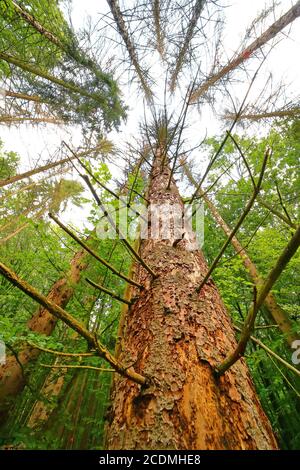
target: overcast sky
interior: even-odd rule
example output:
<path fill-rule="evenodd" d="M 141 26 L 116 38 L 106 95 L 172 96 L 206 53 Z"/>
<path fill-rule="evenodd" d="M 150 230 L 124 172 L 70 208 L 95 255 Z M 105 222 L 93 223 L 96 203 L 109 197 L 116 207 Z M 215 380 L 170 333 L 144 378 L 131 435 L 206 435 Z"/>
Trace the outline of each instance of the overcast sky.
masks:
<path fill-rule="evenodd" d="M 70 128 L 66 131 L 55 126 L 48 125 L 41 128 L 24 125 L 10 128 L 0 126 L 0 136 L 7 150 L 17 151 L 22 156 L 22 169 L 28 169 L 37 164 L 37 158 L 47 159 L 53 152 L 59 148 L 61 140 L 65 139 L 75 147 L 80 145 L 80 134 L 76 129 Z M 291 96 L 299 94 L 300 70 L 299 64 L 300 50 L 300 20 L 297 19 L 276 38 L 277 45 L 270 54 L 252 91 L 254 97 L 260 90 L 269 72 L 271 72 L 275 83 L 283 80 L 289 87 L 289 95 Z M 271 0 L 264 1 L 260 0 L 220 0 L 220 4 L 226 5 L 225 14 L 226 25 L 223 38 L 224 62 L 233 55 L 245 33 L 246 28 L 264 7 L 272 4 Z M 122 126 L 120 135 L 113 133 L 112 137 L 119 144 L 137 134 L 138 125 L 143 115 L 143 102 L 141 97 L 137 98 L 134 87 L 122 86 L 125 101 L 130 107 L 127 124 Z M 100 14 L 108 10 L 106 0 L 73 0 L 72 22 L 75 28 L 80 28 L 89 14 L 95 22 Z M 199 141 L 203 136 L 221 133 L 223 123 L 206 107 L 200 117 L 197 112 L 193 114 L 193 122 L 190 128 L 191 135 L 196 136 Z M 293 5 L 296 1 L 286 0 L 277 1 L 275 12 L 275 17 L 271 15 L 266 26 L 270 24 Z M 241 101 L 248 82 L 238 84 L 235 89 L 236 98 Z M 160 74 L 160 68 L 154 65 L 152 74 Z M 171 105 L 175 110 L 178 105 L 175 97 Z M 117 175 L 117 170 L 111 167 L 111 171 Z M 257 34 L 263 32 L 258 29 Z M 158 81 L 158 88 L 162 82 Z M 257 65 L 253 64 L 254 70 Z"/>
<path fill-rule="evenodd" d="M 22 155 L 27 154 L 23 164 L 29 166 L 42 151 L 46 156 L 54 150 L 59 144 L 62 136 L 66 137 L 64 132 L 60 131 L 56 126 L 47 126 L 40 129 L 26 125 L 22 125 L 17 128 L 13 126 L 9 129 L 4 126 L 0 127 L 0 135 L 7 149 L 13 149 Z M 290 93 L 299 93 L 300 69 L 299 65 L 300 47 L 300 19 L 296 19 L 291 26 L 286 28 L 280 36 L 281 41 L 276 46 L 268 58 L 266 66 L 262 72 L 271 71 L 276 82 L 281 80 L 290 85 Z M 244 34 L 247 27 L 263 8 L 270 5 L 273 1 L 251 0 L 220 0 L 220 4 L 226 4 L 226 24 L 223 47 L 229 57 L 231 57 Z M 80 29 L 89 14 L 95 22 L 100 13 L 107 10 L 106 0 L 73 0 L 72 20 L 75 27 Z M 137 102 L 131 87 L 123 88 L 123 92 L 130 107 L 129 119 L 126 126 L 126 137 L 132 132 L 136 133 L 136 124 L 142 115 L 140 106 L 135 107 L 131 104 Z M 210 135 L 219 131 L 221 123 L 209 114 L 209 118 L 205 120 L 205 125 Z M 280 0 L 276 9 L 276 18 L 289 9 L 294 2 L 290 0 Z M 80 136 L 71 129 L 67 132 L 75 145 L 80 145 Z M 275 18 L 270 17 L 269 23 Z M 264 80 L 263 72 L 260 79 Z"/>

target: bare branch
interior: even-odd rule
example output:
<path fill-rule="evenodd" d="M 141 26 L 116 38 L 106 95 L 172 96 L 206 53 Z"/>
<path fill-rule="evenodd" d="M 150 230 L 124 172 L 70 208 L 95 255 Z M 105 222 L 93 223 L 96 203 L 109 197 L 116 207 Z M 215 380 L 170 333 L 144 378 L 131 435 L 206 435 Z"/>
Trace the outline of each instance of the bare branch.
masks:
<path fill-rule="evenodd" d="M 196 102 L 208 89 L 229 73 L 236 68 L 253 55 L 254 52 L 263 46 L 273 38 L 288 25 L 300 16 L 300 0 L 298 0 L 296 4 L 281 17 L 270 26 L 261 36 L 251 43 L 248 47 L 238 54 L 236 58 L 232 60 L 218 72 L 210 77 L 197 89 L 196 89 L 191 98 L 192 103 Z"/>
<path fill-rule="evenodd" d="M 278 355 L 267 346 L 261 341 L 258 338 L 251 336 L 248 338 L 255 343 L 263 349 L 286 367 L 297 375 L 300 376 L 300 371 L 293 366 Z M 242 332 L 241 328 L 237 327 L 239 326 L 234 325 L 234 329 L 235 329 L 240 332 Z M 273 327 L 278 325 L 268 325 L 268 327 Z M 258 327 L 254 329 L 262 328 L 264 327 Z"/>
<path fill-rule="evenodd" d="M 89 357 L 94 356 L 97 354 L 94 352 L 74 353 L 68 353 L 57 351 L 52 350 L 47 348 L 42 347 L 34 343 L 28 341 L 28 344 L 32 347 L 41 351 L 52 354 L 60 356 L 69 357 Z"/>
<path fill-rule="evenodd" d="M 61 320 L 72 329 L 87 341 L 90 347 L 94 348 L 98 356 L 104 359 L 112 366 L 115 371 L 139 384 L 144 385 L 146 384 L 146 379 L 132 369 L 128 369 L 121 364 L 98 340 L 96 336 L 91 333 L 88 329 L 74 317 L 39 292 L 32 286 L 24 280 L 20 279 L 15 272 L 1 262 L 0 263 L 0 273 L 11 283 L 45 308 L 57 318 Z"/>
<path fill-rule="evenodd" d="M 170 80 L 170 88 L 171 92 L 174 92 L 178 78 L 178 76 L 182 68 L 185 57 L 194 34 L 195 29 L 199 18 L 206 2 L 206 0 L 195 0 L 195 4 L 194 4 L 192 16 L 189 22 L 186 34 L 180 48 L 178 55 L 176 59 L 176 63 L 175 68 Z M 190 98 L 192 101 L 193 92 Z"/>
<path fill-rule="evenodd" d="M 78 369 L 95 370 L 101 372 L 115 372 L 115 369 L 101 368 L 92 366 L 84 365 L 63 365 L 65 364 L 57 365 L 51 365 L 40 363 L 40 366 L 47 368 L 56 369 Z"/>
<path fill-rule="evenodd" d="M 0 181 L 0 187 L 3 187 L 29 177 L 56 167 L 67 163 L 71 160 L 75 158 L 75 156 L 70 156 L 66 158 L 58 161 L 41 166 L 18 175 L 13 176 Z M 78 153 L 78 157 L 83 157 L 88 155 L 94 152 L 101 151 L 101 145 L 86 151 Z"/>
<path fill-rule="evenodd" d="M 278 259 L 276 264 L 268 276 L 266 280 L 260 289 L 256 300 L 250 308 L 244 323 L 242 334 L 236 348 L 216 369 L 217 375 L 221 375 L 233 365 L 236 361 L 242 357 L 245 351 L 247 344 L 252 332 L 257 314 L 266 297 L 290 260 L 295 254 L 300 245 L 300 225 Z"/>
<path fill-rule="evenodd" d="M 120 34 L 123 40 L 125 45 L 131 61 L 134 67 L 139 79 L 145 94 L 146 98 L 151 101 L 153 97 L 153 94 L 147 82 L 145 71 L 141 68 L 135 47 L 130 37 L 121 11 L 117 0 L 106 0 L 109 6 L 112 14 L 117 26 L 119 34 Z"/>
<path fill-rule="evenodd" d="M 270 156 L 271 151 L 268 147 L 265 153 L 261 170 L 259 178 L 257 183 L 255 186 L 252 196 L 234 228 L 225 242 L 222 247 L 219 253 L 214 260 L 210 268 L 202 281 L 200 285 L 197 289 L 197 292 L 200 292 L 202 288 L 205 284 L 211 275 L 213 271 L 216 267 L 220 259 L 236 233 L 242 224 L 251 209 L 260 190 L 264 173 L 269 156 Z"/>
<path fill-rule="evenodd" d="M 154 278 L 158 277 L 155 273 L 140 256 L 127 240 L 121 232 L 109 214 L 106 210 L 97 194 L 90 181 L 87 175 L 82 175 L 82 178 L 85 180 L 98 205 L 101 209 L 104 215 L 107 219 L 112 227 L 123 243 L 149 274 Z"/>
<path fill-rule="evenodd" d="M 92 256 L 114 273 L 116 275 L 127 282 L 136 287 L 140 289 L 144 288 L 133 280 L 122 274 L 105 260 L 102 258 L 96 253 L 87 245 L 81 240 L 68 228 L 52 214 L 50 212 L 49 216 L 54 222 L 81 246 Z"/>
<path fill-rule="evenodd" d="M 131 302 L 123 298 L 122 298 L 113 292 L 102 286 L 87 278 L 86 279 L 86 280 L 90 285 L 99 290 L 109 295 L 114 299 L 124 303 L 128 305 L 131 305 Z"/>
<path fill-rule="evenodd" d="M 242 120 L 248 120 L 257 121 L 263 119 L 274 118 L 295 117 L 300 115 L 300 108 L 298 107 L 294 107 L 296 108 L 291 108 L 269 112 L 254 113 L 248 114 L 249 113 L 243 114 L 241 114 L 238 119 L 239 121 Z M 234 114 L 230 113 L 226 113 L 223 117 L 226 119 L 232 119 L 234 118 Z"/>

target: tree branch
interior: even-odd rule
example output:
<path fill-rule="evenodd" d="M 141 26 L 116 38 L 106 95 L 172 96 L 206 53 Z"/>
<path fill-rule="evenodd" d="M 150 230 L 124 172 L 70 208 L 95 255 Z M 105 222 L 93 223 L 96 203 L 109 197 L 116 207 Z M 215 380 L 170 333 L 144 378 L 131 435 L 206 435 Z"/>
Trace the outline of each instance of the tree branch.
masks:
<path fill-rule="evenodd" d="M 106 210 L 97 194 L 90 181 L 87 175 L 82 175 L 82 177 L 88 186 L 96 201 L 98 205 L 102 210 L 104 215 L 107 219 L 112 227 L 123 243 L 149 274 L 154 278 L 158 277 L 155 273 L 140 256 L 127 240 L 120 231 L 118 227 L 113 220 L 109 214 Z"/>
<path fill-rule="evenodd" d="M 39 292 L 32 286 L 24 280 L 20 279 L 17 274 L 1 262 L 0 263 L 0 273 L 11 283 L 45 308 L 57 318 L 61 320 L 72 329 L 78 333 L 81 337 L 85 338 L 91 348 L 95 349 L 97 355 L 107 361 L 113 368 L 117 372 L 123 376 L 141 385 L 146 385 L 147 382 L 145 377 L 134 371 L 133 369 L 129 369 L 124 366 L 98 341 L 97 337 L 90 332 L 85 326 L 74 317 Z"/>
<path fill-rule="evenodd" d="M 278 259 L 276 264 L 262 286 L 259 290 L 257 298 L 250 308 L 244 323 L 244 325 L 241 337 L 235 350 L 216 369 L 217 375 L 221 375 L 233 365 L 236 361 L 242 357 L 245 351 L 247 344 L 252 332 L 257 314 L 266 297 L 292 257 L 293 257 L 300 245 L 300 224 L 286 247 Z"/>
<path fill-rule="evenodd" d="M 293 366 L 278 355 L 267 346 L 261 341 L 257 338 L 251 335 L 249 339 L 255 343 L 280 362 L 286 367 L 297 375 L 300 376 L 300 371 Z M 235 329 L 240 332 L 242 332 L 242 331 L 238 326 L 234 325 L 234 329 Z M 270 325 L 270 327 L 273 326 L 278 326 L 276 325 Z"/>
<path fill-rule="evenodd" d="M 143 286 L 137 283 L 133 280 L 122 274 L 105 260 L 102 258 L 96 253 L 86 244 L 79 238 L 57 218 L 53 215 L 54 214 L 49 213 L 49 217 L 64 231 L 75 241 L 83 248 L 92 256 L 116 275 L 127 282 L 136 287 L 143 290 Z"/>
<path fill-rule="evenodd" d="M 76 369 L 80 369 L 95 370 L 101 372 L 115 372 L 115 370 L 114 369 L 102 368 L 91 366 L 85 365 L 87 366 L 77 365 L 54 365 L 42 364 L 41 362 L 40 366 L 47 368 L 55 369 L 57 368 Z"/>
<path fill-rule="evenodd" d="M 86 279 L 86 280 L 90 285 L 99 290 L 111 296 L 112 298 L 124 303 L 128 304 L 126 305 L 131 305 L 131 302 L 123 298 L 122 298 L 113 292 L 102 286 L 87 278 Z"/>
<path fill-rule="evenodd" d="M 261 170 L 259 178 L 257 183 L 254 188 L 252 196 L 234 228 L 223 245 L 219 253 L 213 262 L 210 268 L 202 281 L 200 285 L 197 289 L 198 294 L 204 285 L 207 281 L 216 267 L 220 259 L 236 233 L 242 224 L 244 220 L 250 211 L 260 190 L 267 162 L 271 152 L 271 151 L 268 147 L 265 153 Z"/>

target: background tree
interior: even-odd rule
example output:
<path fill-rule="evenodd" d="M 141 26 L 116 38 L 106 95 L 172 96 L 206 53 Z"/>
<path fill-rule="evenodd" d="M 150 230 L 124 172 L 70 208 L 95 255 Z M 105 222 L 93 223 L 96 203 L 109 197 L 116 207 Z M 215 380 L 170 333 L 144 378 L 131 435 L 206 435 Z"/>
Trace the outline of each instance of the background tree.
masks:
<path fill-rule="evenodd" d="M 111 73 L 103 72 L 95 60 L 87 57 L 86 51 L 81 50 L 74 33 L 64 18 L 57 2 L 30 2 L 30 13 L 23 4 L 9 0 L 1 3 L 1 21 L 0 28 L 6 32 L 1 36 L 0 53 L 2 76 L 5 82 L 4 91 L 5 98 L 4 117 L 10 118 L 10 122 L 19 119 L 41 122 L 45 120 L 61 123 L 77 123 L 82 125 L 85 130 L 89 129 L 100 134 L 100 127 L 109 129 L 120 124 L 120 120 L 125 116 L 125 109 L 120 99 L 117 85 L 113 78 Z"/>
<path fill-rule="evenodd" d="M 66 225 L 57 214 L 41 222 L 41 234 L 47 238 L 45 253 L 50 264 L 57 268 L 66 256 L 66 267 L 49 282 L 42 277 L 46 267 L 37 274 L 31 267 L 42 254 L 34 247 L 33 262 L 23 256 L 19 266 L 5 254 L 0 263 L 4 286 L 4 299 L 8 306 L 4 338 L 16 363 L 25 343 L 39 352 L 34 372 L 29 362 L 24 369 L 28 381 L 1 433 L 5 443 L 29 447 L 89 448 L 103 445 L 104 417 L 111 374 L 115 371 L 107 425 L 106 448 L 137 448 L 204 449 L 276 448 L 275 432 L 283 448 L 294 448 L 298 446 L 299 370 L 291 362 L 291 353 L 284 343 L 299 334 L 297 322 L 297 296 L 299 229 L 298 225 L 297 120 L 282 123 L 280 128 L 261 127 L 264 137 L 254 136 L 255 127 L 242 134 L 234 130 L 254 103 L 259 112 L 259 96 L 267 102 L 266 85 L 259 80 L 275 42 L 299 14 L 299 1 L 286 13 L 271 5 L 253 21 L 232 60 L 222 56 L 223 7 L 213 2 L 175 2 L 137 2 L 109 1 L 97 27 L 93 22 L 86 38 L 92 49 L 80 48 L 72 31 L 63 36 L 61 25 L 56 32 L 33 16 L 25 6 L 13 1 L 9 3 L 10 15 L 57 51 L 55 66 L 39 66 L 31 59 L 24 61 L 19 55 L 1 51 L 1 58 L 15 67 L 27 87 L 12 89 L 33 106 L 45 99 L 46 113 L 50 111 L 49 89 L 60 90 L 59 111 L 53 110 L 55 117 L 83 124 L 103 139 L 103 129 L 111 129 L 113 118 L 106 105 L 114 90 L 112 83 L 101 96 L 104 78 L 92 57 L 101 49 L 101 56 L 119 76 L 122 89 L 139 94 L 134 102 L 134 118 L 141 117 L 140 133 L 124 149 L 118 139 L 118 151 L 95 160 L 83 158 L 84 144 L 77 153 L 66 143 L 72 156 L 70 164 L 94 201 L 90 215 L 91 229 Z M 129 209 L 131 223 L 138 214 L 131 206 L 135 202 L 179 204 L 182 213 L 184 203 L 198 202 L 206 194 L 231 231 L 225 236 L 207 213 L 205 252 L 190 249 L 194 238 L 191 228 L 163 239 L 150 238 L 134 244 L 130 236 L 124 236 L 118 224 L 121 202 Z M 51 161 L 35 173 L 40 180 L 25 181 L 21 172 L 14 181 L 3 178 L 12 202 L 8 216 L 19 211 L 16 194 L 41 200 L 49 189 L 54 206 L 64 210 L 60 195 L 66 193 L 65 176 L 53 185 L 46 180 L 43 170 L 52 171 Z M 66 279 L 74 253 L 68 251 L 69 246 L 75 253 L 83 248 L 89 255 L 88 277 L 73 285 L 68 305 L 52 301 L 47 294 L 58 279 Z M 23 323 L 18 329 L 12 324 L 24 293 L 30 305 L 29 320 L 35 311 L 32 301 L 38 302 L 56 328 L 49 337 L 28 331 Z M 225 109 L 232 110 L 227 132 L 203 140 L 199 134 L 199 111 L 207 109 L 206 102 L 220 114 Z M 269 317 L 263 303 L 271 289 L 289 323 L 286 337 Z M 230 243 L 233 232 L 262 277 L 254 286 L 237 252 Z M 116 229 L 117 240 L 96 240 L 92 231 L 99 219 L 108 230 Z M 291 98 L 281 96 L 280 87 L 265 110 L 287 108 Z M 101 171 L 107 172 L 100 162 L 104 159 L 114 165 L 115 177 L 107 183 Z M 185 180 L 181 170 L 183 164 L 189 165 L 196 180 L 196 189 Z M 14 248 L 30 233 L 28 228 L 6 242 Z M 49 245 L 53 236 L 60 248 L 53 255 Z M 90 114 L 92 102 L 100 105 L 95 114 Z M 17 303 L 9 297 L 18 288 L 24 292 L 15 295 Z M 98 143 L 91 136 L 88 150 Z M 126 198 L 120 190 L 122 183 L 126 189 Z M 83 235 L 93 236 L 86 244 Z M 61 162 L 54 171 L 64 170 Z M 111 202 L 110 210 L 105 209 L 105 202 Z M 247 89 L 241 90 L 241 77 Z M 259 398 L 268 415 L 264 415 Z"/>

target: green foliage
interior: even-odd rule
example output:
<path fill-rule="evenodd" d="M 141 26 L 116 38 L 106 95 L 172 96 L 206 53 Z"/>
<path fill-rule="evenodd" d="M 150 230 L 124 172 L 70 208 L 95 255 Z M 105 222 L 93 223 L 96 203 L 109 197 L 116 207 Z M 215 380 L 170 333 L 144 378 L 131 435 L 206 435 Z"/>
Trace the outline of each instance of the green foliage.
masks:
<path fill-rule="evenodd" d="M 69 123 L 81 124 L 84 132 L 91 131 L 100 135 L 103 129 L 109 130 L 120 125 L 121 119 L 126 117 L 126 108 L 120 98 L 120 93 L 116 82 L 111 73 L 103 71 L 97 62 L 88 57 L 87 52 L 81 49 L 76 35 L 65 19 L 57 1 L 33 0 L 22 2 L 21 7 L 30 14 L 34 16 L 35 20 L 55 37 L 54 43 L 18 14 L 10 1 L 1 2 L 0 21 L 0 53 L 9 54 L 10 58 L 6 56 L 0 60 L 0 78 L 12 80 L 15 91 L 31 95 L 36 95 L 47 108 L 48 114 L 53 113 L 59 118 Z M 36 108 L 32 109 L 28 104 L 31 113 L 36 113 Z"/>
<path fill-rule="evenodd" d="M 29 380 L 22 395 L 18 397 L 14 406 L 14 412 L 0 434 L 0 445 L 10 444 L 17 448 L 35 449 L 92 448 L 100 448 L 103 442 L 105 417 L 108 404 L 111 373 L 75 369 L 67 371 L 59 397 L 45 397 L 43 386 L 50 372 L 40 364 L 52 364 L 56 358 L 52 354 L 42 353 L 37 363 L 27 366 L 26 370 Z M 0 248 L 0 257 L 3 262 L 11 266 L 20 275 L 45 295 L 56 281 L 66 275 L 75 252 L 79 250 L 78 245 L 60 229 L 42 221 L 32 225 Z M 125 288 L 125 283 L 90 256 L 88 266 L 79 284 L 75 286 L 75 293 L 65 309 L 99 335 L 103 344 L 113 353 L 121 308 L 120 303 L 85 283 L 85 277 L 91 278 L 122 296 Z M 71 330 L 59 323 L 50 337 L 27 330 L 26 324 L 38 307 L 35 302 L 23 294 L 1 277 L 0 282 L 0 303 L 2 315 L 1 320 L 1 338 L 17 353 L 26 341 L 43 348 L 72 353 L 86 352 L 86 342 Z M 116 268 L 125 273 L 129 270 L 131 260 L 120 240 L 100 240 L 88 230 L 89 239 L 88 243 L 99 255 L 108 260 Z M 28 425 L 33 406 L 39 400 L 51 408 L 49 420 L 33 429 Z M 81 183 L 69 186 L 68 180 L 62 179 L 59 187 L 53 186 L 54 192 L 59 194 L 58 199 L 68 201 L 82 191 Z M 98 367 L 108 367 L 102 359 L 92 357 L 67 359 L 59 356 L 56 363 L 72 365 L 88 365 Z M 91 164 L 86 159 L 85 163 L 100 181 L 105 184 L 110 184 L 111 175 L 105 163 Z M 114 197 L 102 191 L 104 197 L 107 202 L 115 203 Z M 44 188 L 45 194 L 51 192 L 51 180 Z M 89 219 L 97 224 L 98 216 L 95 212 Z M 13 198 L 10 210 L 15 210 L 17 201 Z M 58 377 L 63 372 L 57 371 Z"/>
<path fill-rule="evenodd" d="M 235 138 L 246 157 L 254 177 L 258 175 L 265 149 L 269 144 L 272 148 L 272 155 L 264 177 L 261 198 L 283 213 L 287 212 L 293 221 L 299 220 L 299 197 L 300 183 L 299 179 L 300 121 L 276 123 L 268 135 L 261 139 L 235 135 Z M 299 426 L 295 417 L 299 411 L 300 403 L 299 395 L 300 385 L 299 378 L 279 364 L 254 344 L 249 344 L 247 348 L 247 360 L 263 406 L 269 417 L 283 448 L 299 449 L 300 441 Z M 237 236 L 264 279 L 273 267 L 291 236 L 292 229 L 261 205 L 257 203 L 247 217 Z M 214 202 L 222 216 L 229 226 L 233 228 L 251 195 L 253 189 L 250 177 L 241 160 L 240 155 L 232 141 L 228 140 L 221 155 L 214 164 L 207 183 L 208 187 L 219 177 L 218 183 L 213 188 L 217 190 Z M 244 269 L 240 258 L 230 245 L 213 275 L 213 276 L 234 322 L 241 327 L 254 295 L 252 283 Z M 276 283 L 273 290 L 278 303 L 290 317 L 295 331 L 300 332 L 299 322 L 300 299 L 299 295 L 300 281 L 300 254 L 299 249 Z M 205 218 L 205 239 L 204 250 L 209 263 L 214 259 L 225 239 L 225 235 L 217 226 L 209 213 Z M 286 346 L 279 328 L 256 329 L 253 334 L 271 349 L 291 363 L 291 352 Z M 210 157 L 215 154 L 221 142 L 221 138 L 212 138 L 206 140 L 206 151 Z M 274 322 L 269 316 L 265 308 L 261 308 L 256 322 L 256 326 L 266 326 Z M 229 165 L 233 178 L 220 176 Z"/>
<path fill-rule="evenodd" d="M 3 143 L 0 139 L 0 180 L 5 179 L 15 175 L 19 164 L 19 159 L 18 155 L 14 152 L 10 151 L 11 152 L 5 152 L 3 149 Z"/>
<path fill-rule="evenodd" d="M 52 68 L 56 65 L 61 53 L 56 49 L 58 48 L 32 28 L 29 35 L 28 26 L 20 16 L 16 14 L 11 1 L 7 0 L 1 2 L 0 7 L 0 51 L 9 51 L 10 54 L 20 57 L 25 61 L 31 61 L 38 64 L 40 68 L 47 69 Z M 58 4 L 57 0 L 49 2 L 46 0 L 27 0 L 20 4 L 27 9 L 46 29 L 50 29 L 55 35 L 66 37 L 68 28 Z M 6 62 L 0 60 L 0 78 L 11 75 L 11 70 Z"/>
<path fill-rule="evenodd" d="M 26 369 L 30 378 L 24 392 L 16 401 L 14 413 L 0 435 L 0 442 L 27 449 L 98 449 L 103 447 L 104 427 L 109 403 L 110 373 L 76 369 L 64 372 L 60 369 L 55 377 L 63 377 L 63 386 L 58 396 L 46 396 L 43 386 L 50 373 L 42 364 L 81 365 L 108 367 L 101 359 L 93 357 L 67 359 L 43 352 L 37 362 Z M 1 258 L 23 277 L 46 294 L 57 279 L 65 275 L 78 246 L 59 229 L 41 220 L 10 241 L 0 252 Z M 299 395 L 299 379 L 252 342 L 247 345 L 246 356 L 260 399 L 278 437 L 282 448 L 299 449 L 300 437 L 298 418 L 300 406 Z M 286 209 L 293 219 L 297 219 L 298 202 L 289 200 L 290 194 L 295 195 L 298 190 L 298 175 L 292 170 L 296 164 L 298 145 L 297 125 L 284 123 L 283 127 L 272 129 L 269 137 L 259 140 L 235 136 L 249 161 L 254 177 L 258 175 L 265 146 L 272 138 L 273 154 L 263 185 L 263 196 L 282 210 L 274 180 L 278 181 L 280 196 Z M 114 351 L 121 308 L 119 303 L 85 283 L 84 278 L 88 277 L 123 296 L 125 283 L 91 258 L 87 269 L 66 309 L 98 335 L 109 350 Z M 3 279 L 0 279 L 0 303 L 3 314 L 0 321 L 2 338 L 17 352 L 24 341 L 29 341 L 41 347 L 58 351 L 77 353 L 86 351 L 86 342 L 59 323 L 50 337 L 27 331 L 26 323 L 37 307 L 33 301 L 25 296 Z M 237 236 L 263 277 L 267 276 L 291 235 L 291 229 L 273 215 L 269 215 L 264 207 L 255 205 Z M 229 246 L 213 276 L 234 323 L 241 327 L 254 295 L 253 285 L 233 248 Z M 252 191 L 251 181 L 241 162 L 237 161 L 234 168 L 235 180 L 220 178 L 214 202 L 227 223 L 233 227 Z M 273 289 L 278 302 L 290 316 L 296 330 L 300 328 L 297 320 L 300 310 L 299 287 L 300 283 L 299 254 L 292 259 Z M 124 273 L 128 273 L 131 260 L 122 244 L 114 239 L 99 240 L 89 228 L 84 233 L 90 236 L 88 243 L 98 254 Z M 264 306 L 258 314 L 254 335 L 287 361 L 291 362 L 290 353 L 278 328 L 273 326 Z M 81 186 L 62 179 L 60 183 L 51 185 L 51 181 L 38 191 L 39 195 L 54 194 L 53 202 L 63 211 L 65 207 L 64 200 L 81 204 Z M 226 239 L 224 234 L 216 225 L 206 207 L 204 252 L 210 264 Z M 234 146 L 228 143 L 220 159 L 213 167 L 211 182 L 239 157 Z M 28 425 L 33 406 L 38 401 L 44 402 L 51 410 L 48 420 L 40 423 L 33 429 Z M 85 160 L 85 164 L 103 184 L 110 185 L 111 175 L 106 164 Z M 129 174 L 126 189 L 130 191 L 131 185 L 139 193 L 143 193 L 144 185 L 142 175 Z M 94 182 L 95 188 L 104 202 L 110 203 L 117 211 L 118 201 Z M 99 214 L 94 203 L 88 220 L 94 227 L 99 220 Z M 209 139 L 206 151 L 214 153 L 218 146 L 219 139 Z M 9 210 L 9 215 L 19 210 L 17 198 L 13 198 Z M 13 156 L 7 159 L 11 173 L 18 170 Z M 291 166 L 291 181 L 285 181 Z M 139 196 L 133 192 L 133 200 L 140 201 Z"/>

